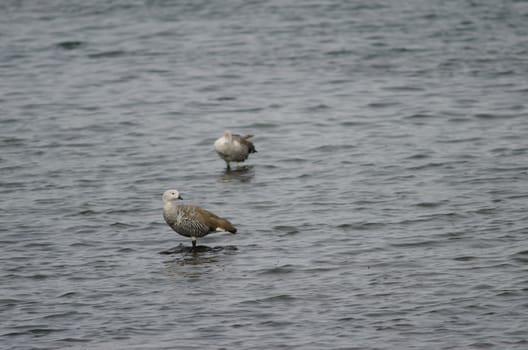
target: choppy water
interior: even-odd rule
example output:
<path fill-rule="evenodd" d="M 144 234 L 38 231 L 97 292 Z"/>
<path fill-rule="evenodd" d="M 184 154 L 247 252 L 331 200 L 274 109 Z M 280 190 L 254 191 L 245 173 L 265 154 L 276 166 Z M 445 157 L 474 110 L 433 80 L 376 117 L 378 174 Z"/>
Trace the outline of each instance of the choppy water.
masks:
<path fill-rule="evenodd" d="M 59 1 L 6 1 L 0 7 L 0 347 L 7 349 L 414 349 L 528 348 L 528 40 L 528 3 L 524 1 L 220 1 Z M 229 218 L 239 229 L 238 235 L 212 234 L 198 243 L 215 249 L 194 254 L 160 255 L 160 251 L 191 242 L 169 230 L 161 218 L 161 192 L 175 186 L 185 199 Z M 211 144 L 225 129 L 254 134 L 257 151 L 241 171 L 226 173 Z"/>

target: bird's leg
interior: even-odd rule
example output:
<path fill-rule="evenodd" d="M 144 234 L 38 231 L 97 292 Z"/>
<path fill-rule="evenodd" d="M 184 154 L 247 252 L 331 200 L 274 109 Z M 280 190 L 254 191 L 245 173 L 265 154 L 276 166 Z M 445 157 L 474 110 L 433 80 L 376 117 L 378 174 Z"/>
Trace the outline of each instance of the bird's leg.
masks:
<path fill-rule="evenodd" d="M 196 251 L 196 237 L 192 237 L 192 251 Z"/>
<path fill-rule="evenodd" d="M 227 170 L 231 170 L 230 165 L 230 163 L 228 162 L 226 162 L 227 166 Z"/>

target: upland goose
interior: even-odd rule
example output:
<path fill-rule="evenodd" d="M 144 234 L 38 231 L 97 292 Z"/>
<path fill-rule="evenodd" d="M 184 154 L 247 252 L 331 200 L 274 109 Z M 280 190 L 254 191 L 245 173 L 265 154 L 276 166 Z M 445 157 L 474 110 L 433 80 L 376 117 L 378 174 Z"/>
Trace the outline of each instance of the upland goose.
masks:
<path fill-rule="evenodd" d="M 229 131 L 225 131 L 223 136 L 219 138 L 215 141 L 214 146 L 215 150 L 220 157 L 226 162 L 228 171 L 230 168 L 230 162 L 241 162 L 245 161 L 250 153 L 255 153 L 257 152 L 253 143 L 249 140 L 253 135 L 243 135 L 234 134 Z"/>
<path fill-rule="evenodd" d="M 207 235 L 212 232 L 219 231 L 225 231 L 236 234 L 237 230 L 227 219 L 219 217 L 215 214 L 200 207 L 192 205 L 175 205 L 174 201 L 183 199 L 177 190 L 171 189 L 164 192 L 162 198 L 164 203 L 163 212 L 163 216 L 166 222 L 173 230 L 179 234 L 192 239 L 192 244 L 193 250 L 196 249 L 196 239 Z"/>

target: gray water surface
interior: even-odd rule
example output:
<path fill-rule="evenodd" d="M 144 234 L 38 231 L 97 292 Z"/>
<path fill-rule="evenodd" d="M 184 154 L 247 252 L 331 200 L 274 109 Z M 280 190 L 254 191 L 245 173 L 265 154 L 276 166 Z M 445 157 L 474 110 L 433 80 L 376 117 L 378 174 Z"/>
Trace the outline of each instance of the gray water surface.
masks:
<path fill-rule="evenodd" d="M 522 1 L 232 1 L 59 1 L 6 1 L 0 9 L 0 348 L 11 349 L 524 349 L 528 348 L 528 2 Z M 209 235 L 197 243 L 205 248 L 193 255 L 182 248 L 167 256 L 159 252 L 192 242 L 178 235 L 163 222 L 161 194 L 168 188 L 178 188 L 187 203 L 197 204 L 231 220 L 239 233 Z M 257 152 L 237 171 L 228 172 L 211 145 L 226 130 L 253 134 Z"/>

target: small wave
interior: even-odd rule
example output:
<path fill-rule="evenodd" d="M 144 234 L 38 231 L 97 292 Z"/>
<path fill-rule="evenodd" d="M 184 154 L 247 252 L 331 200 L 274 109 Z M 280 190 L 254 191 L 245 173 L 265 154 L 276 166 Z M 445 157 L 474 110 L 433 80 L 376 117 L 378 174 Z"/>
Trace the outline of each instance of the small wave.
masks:
<path fill-rule="evenodd" d="M 438 117 L 436 116 L 431 114 L 421 113 L 417 113 L 407 116 L 405 116 L 404 119 L 430 119 Z"/>
<path fill-rule="evenodd" d="M 417 153 L 415 154 L 414 154 L 405 158 L 406 159 L 410 160 L 417 159 L 424 159 L 432 157 L 428 154 L 422 153 Z"/>
<path fill-rule="evenodd" d="M 0 299 L 0 307 L 1 305 L 4 309 L 7 305 L 9 307 L 13 307 L 21 303 L 21 300 L 17 299 Z"/>
<path fill-rule="evenodd" d="M 81 41 L 65 41 L 56 44 L 56 47 L 67 50 L 72 50 L 80 47 L 84 45 L 85 44 Z"/>
<path fill-rule="evenodd" d="M 308 112 L 313 112 L 320 111 L 324 110 L 331 109 L 331 107 L 325 104 L 316 104 L 318 105 L 310 106 L 309 106 L 304 109 Z"/>
<path fill-rule="evenodd" d="M 64 331 L 67 329 L 46 328 L 46 326 L 41 326 L 43 327 L 31 328 L 26 330 L 20 331 L 16 331 L 2 334 L 7 337 L 13 336 L 30 335 L 36 337 L 40 337 L 45 336 L 51 333 Z"/>
<path fill-rule="evenodd" d="M 82 242 L 75 242 L 69 245 L 70 247 L 77 248 L 81 247 L 84 248 L 89 247 L 93 247 L 97 245 L 93 242 L 90 242 L 84 241 Z"/>
<path fill-rule="evenodd" d="M 111 50 L 113 51 L 108 51 L 90 54 L 87 56 L 90 58 L 95 58 L 93 59 L 102 58 L 114 58 L 123 56 L 127 54 L 127 52 L 122 50 Z"/>
<path fill-rule="evenodd" d="M 22 138 L 14 137 L 7 137 L 0 140 L 0 144 L 3 146 L 12 146 L 16 147 L 23 146 L 26 144 L 26 140 Z M 1 123 L 4 123 L 4 121 L 1 121 Z"/>
<path fill-rule="evenodd" d="M 120 248 L 119 250 L 118 248 L 118 253 L 131 253 L 136 251 L 136 249 L 130 248 Z"/>
<path fill-rule="evenodd" d="M 458 261 L 466 262 L 467 261 L 472 261 L 478 259 L 477 257 L 471 256 L 461 256 L 453 258 L 453 260 Z"/>
<path fill-rule="evenodd" d="M 495 287 L 489 284 L 483 283 L 481 283 L 471 287 L 471 289 L 476 290 L 487 290 L 492 289 Z"/>
<path fill-rule="evenodd" d="M 39 280 L 44 280 L 49 278 L 51 276 L 39 273 L 37 274 L 35 274 L 29 277 L 32 279 Z"/>
<path fill-rule="evenodd" d="M 288 274 L 296 271 L 296 269 L 294 269 L 293 265 L 282 265 L 284 266 L 279 266 L 267 269 L 259 273 L 262 275 L 266 275 L 271 274 L 273 275 L 278 274 Z"/>
<path fill-rule="evenodd" d="M 518 116 L 516 115 L 509 115 L 501 114 L 503 115 L 498 114 L 484 113 L 476 113 L 478 114 L 474 114 L 474 117 L 478 119 L 487 120 L 491 120 L 500 119 L 500 120 L 504 119 L 508 119 L 513 118 Z"/>
<path fill-rule="evenodd" d="M 345 121 L 338 124 L 345 127 L 347 127 L 362 126 L 370 124 L 370 122 L 362 121 Z"/>
<path fill-rule="evenodd" d="M 277 128 L 281 125 L 275 123 L 263 122 L 258 122 L 247 125 L 249 126 L 246 127 L 250 129 L 252 128 L 257 129 L 266 129 Z"/>
<path fill-rule="evenodd" d="M 340 49 L 342 50 L 334 50 L 325 52 L 325 55 L 334 57 L 337 56 L 348 56 L 354 54 L 354 52 L 350 50 L 344 49 Z"/>
<path fill-rule="evenodd" d="M 440 206 L 446 203 L 448 201 L 440 201 L 438 202 L 422 202 L 415 204 L 416 207 L 427 208 L 435 208 Z"/>
<path fill-rule="evenodd" d="M 228 114 L 235 113 L 255 113 L 260 112 L 264 110 L 264 108 L 260 107 L 253 107 L 251 108 L 245 108 L 225 109 L 219 109 L 215 111 L 211 111 L 210 113 L 215 113 L 219 114 L 230 113 Z"/>
<path fill-rule="evenodd" d="M 124 223 L 120 222 L 116 222 L 111 224 L 110 225 L 110 226 L 120 228 L 125 228 L 134 227 L 134 225 Z"/>
<path fill-rule="evenodd" d="M 471 118 L 459 117 L 448 118 L 448 122 L 453 123 L 465 123 L 471 121 Z"/>
<path fill-rule="evenodd" d="M 370 108 L 380 109 L 384 108 L 388 108 L 397 106 L 401 103 L 399 102 L 371 102 L 373 103 L 369 103 L 368 106 Z"/>
<path fill-rule="evenodd" d="M 266 303 L 273 302 L 271 303 L 280 302 L 289 302 L 297 300 L 298 299 L 288 294 L 279 294 L 281 295 L 277 295 L 259 299 L 256 299 L 244 301 L 241 303 L 252 304 L 257 304 Z"/>
<path fill-rule="evenodd" d="M 91 339 L 82 339 L 78 338 L 66 337 L 67 338 L 58 339 L 58 341 L 68 343 L 86 343 L 94 341 Z"/>
<path fill-rule="evenodd" d="M 476 136 L 477 137 L 462 138 L 454 139 L 440 140 L 436 141 L 439 143 L 450 144 L 470 142 L 473 142 L 482 141 L 483 139 L 482 137 Z"/>
<path fill-rule="evenodd" d="M 99 213 L 93 210 L 87 209 L 89 210 L 83 210 L 77 213 L 80 215 L 96 215 Z"/>
<path fill-rule="evenodd" d="M 390 86 L 383 89 L 393 91 L 424 91 L 424 88 L 411 86 Z"/>
<path fill-rule="evenodd" d="M 351 144 L 327 144 L 329 145 L 325 145 L 319 146 L 309 149 L 309 151 L 320 152 L 326 153 L 330 153 L 334 152 L 338 150 L 346 150 L 356 148 L 356 146 Z"/>
<path fill-rule="evenodd" d="M 352 230 L 367 230 L 376 229 L 385 226 L 385 224 L 384 223 L 374 222 L 365 222 L 361 223 L 343 223 L 336 226 L 339 229 L 347 231 Z"/>
<path fill-rule="evenodd" d="M 296 234 L 300 232 L 297 228 L 298 227 L 291 226 L 287 226 L 279 225 L 273 227 L 273 230 L 284 232 L 287 235 L 292 235 Z"/>
<path fill-rule="evenodd" d="M 436 168 L 441 167 L 446 165 L 446 163 L 430 162 L 431 163 L 427 163 L 427 164 L 410 167 L 407 169 L 412 170 L 420 170 L 432 168 Z"/>
<path fill-rule="evenodd" d="M 389 244 L 394 247 L 402 247 L 409 248 L 427 246 L 432 246 L 437 244 L 444 243 L 444 241 L 440 240 L 422 240 L 420 241 L 417 240 L 413 241 L 401 242 L 393 243 Z"/>
<path fill-rule="evenodd" d="M 528 250 L 523 250 L 512 255 L 512 259 L 515 261 L 523 263 L 528 263 Z"/>

